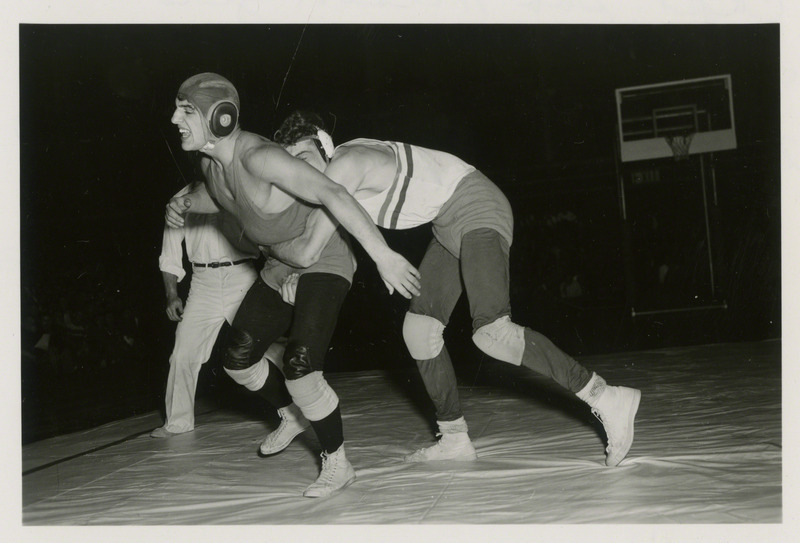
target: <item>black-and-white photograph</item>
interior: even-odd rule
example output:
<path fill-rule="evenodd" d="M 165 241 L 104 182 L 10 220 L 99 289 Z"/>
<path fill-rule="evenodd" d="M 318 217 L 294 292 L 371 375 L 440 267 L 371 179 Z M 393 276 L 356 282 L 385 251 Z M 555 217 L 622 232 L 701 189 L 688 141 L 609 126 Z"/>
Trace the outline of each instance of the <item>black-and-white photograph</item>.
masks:
<path fill-rule="evenodd" d="M 420 527 L 469 534 L 469 527 L 700 525 L 736 537 L 736 526 L 779 528 L 788 518 L 784 489 L 784 409 L 782 257 L 782 143 L 781 85 L 789 67 L 781 53 L 785 28 L 780 19 L 628 22 L 543 19 L 519 8 L 494 21 L 477 19 L 321 17 L 330 3 L 299 2 L 296 12 L 271 19 L 269 7 L 218 2 L 232 11 L 218 21 L 193 15 L 194 2 L 169 2 L 170 14 L 185 8 L 186 20 L 41 16 L 16 19 L 18 110 L 18 292 L 14 339 L 21 366 L 13 388 L 19 423 L 6 443 L 19 455 L 20 496 L 9 515 L 23 533 L 35 527 L 337 526 Z M 513 532 L 521 541 L 538 538 L 534 530 Z"/>

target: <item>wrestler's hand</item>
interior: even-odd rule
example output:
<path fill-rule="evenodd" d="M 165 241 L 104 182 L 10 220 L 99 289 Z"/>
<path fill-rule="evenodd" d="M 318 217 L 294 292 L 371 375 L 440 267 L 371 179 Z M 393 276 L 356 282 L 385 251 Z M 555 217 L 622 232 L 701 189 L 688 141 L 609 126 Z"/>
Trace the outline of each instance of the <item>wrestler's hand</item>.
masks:
<path fill-rule="evenodd" d="M 184 197 L 173 197 L 167 204 L 165 214 L 165 221 L 167 225 L 173 228 L 181 228 L 184 224 L 184 215 L 188 210 L 191 205 L 191 200 Z"/>
<path fill-rule="evenodd" d="M 167 303 L 166 312 L 169 319 L 173 321 L 179 322 L 182 320 L 182 316 L 184 309 L 183 303 L 181 299 L 176 296 L 168 299 Z"/>
<path fill-rule="evenodd" d="M 421 287 L 419 271 L 414 267 L 401 255 L 393 251 L 388 250 L 386 255 L 376 262 L 379 274 L 387 287 L 391 295 L 395 290 L 406 298 L 410 299 L 414 296 L 419 296 Z"/>
<path fill-rule="evenodd" d="M 293 273 L 286 277 L 280 287 L 280 293 L 283 300 L 290 305 L 294 305 L 297 285 L 299 274 Z"/>

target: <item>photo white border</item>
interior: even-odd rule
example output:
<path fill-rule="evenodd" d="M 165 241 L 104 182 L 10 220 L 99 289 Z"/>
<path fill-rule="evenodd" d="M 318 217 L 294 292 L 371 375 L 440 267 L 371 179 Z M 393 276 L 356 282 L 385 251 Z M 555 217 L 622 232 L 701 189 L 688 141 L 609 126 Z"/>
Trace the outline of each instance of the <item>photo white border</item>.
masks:
<path fill-rule="evenodd" d="M 800 358 L 794 337 L 799 281 L 792 281 L 799 268 L 794 214 L 800 197 L 797 162 L 798 122 L 797 58 L 800 11 L 793 0 L 716 0 L 684 0 L 649 2 L 630 0 L 571 1 L 477 0 L 290 0 L 142 0 L 135 2 L 92 0 L 13 0 L 4 5 L 0 34 L 0 55 L 4 77 L 0 83 L 4 106 L 0 108 L 0 152 L 6 172 L 0 209 L 4 221 L 0 246 L 0 275 L 4 280 L 1 302 L 3 362 L 13 370 L 20 357 L 19 276 L 19 23 L 71 24 L 80 23 L 249 23 L 399 23 L 630 24 L 722 24 L 781 23 L 782 210 L 783 380 L 783 497 L 783 523 L 779 525 L 733 525 L 473 526 L 467 525 L 343 527 L 335 526 L 204 527 L 200 528 L 160 527 L 91 528 L 25 527 L 21 525 L 21 452 L 13 445 L 20 442 L 20 400 L 19 379 L 3 379 L 2 394 L 4 449 L 0 482 L 4 491 L 2 532 L 6 541 L 165 541 L 222 542 L 244 537 L 249 541 L 305 541 L 313 538 L 326 543 L 364 541 L 403 542 L 412 540 L 449 541 L 665 541 L 696 542 L 723 541 L 791 541 L 798 526 L 797 410 L 800 381 Z"/>

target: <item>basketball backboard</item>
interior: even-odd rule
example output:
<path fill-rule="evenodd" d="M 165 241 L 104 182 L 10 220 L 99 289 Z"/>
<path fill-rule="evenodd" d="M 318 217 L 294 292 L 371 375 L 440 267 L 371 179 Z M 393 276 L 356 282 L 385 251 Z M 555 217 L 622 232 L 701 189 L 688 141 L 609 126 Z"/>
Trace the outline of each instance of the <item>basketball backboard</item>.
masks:
<path fill-rule="evenodd" d="M 616 89 L 617 119 L 622 162 L 676 156 L 680 153 L 697 154 L 736 148 L 736 141 L 731 81 L 730 74 Z"/>

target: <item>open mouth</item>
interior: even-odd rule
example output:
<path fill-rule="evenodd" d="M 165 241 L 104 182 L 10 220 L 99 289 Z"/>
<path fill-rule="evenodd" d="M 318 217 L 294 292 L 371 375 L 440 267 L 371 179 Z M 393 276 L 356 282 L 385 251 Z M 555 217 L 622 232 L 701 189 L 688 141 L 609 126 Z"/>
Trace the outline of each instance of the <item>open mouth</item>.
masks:
<path fill-rule="evenodd" d="M 181 139 L 187 139 L 191 136 L 191 132 L 187 129 L 181 128 L 179 128 L 179 132 L 181 137 Z"/>

